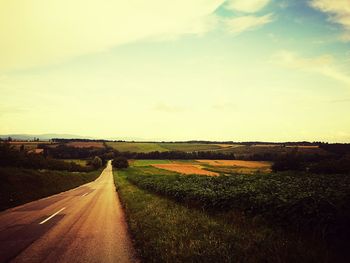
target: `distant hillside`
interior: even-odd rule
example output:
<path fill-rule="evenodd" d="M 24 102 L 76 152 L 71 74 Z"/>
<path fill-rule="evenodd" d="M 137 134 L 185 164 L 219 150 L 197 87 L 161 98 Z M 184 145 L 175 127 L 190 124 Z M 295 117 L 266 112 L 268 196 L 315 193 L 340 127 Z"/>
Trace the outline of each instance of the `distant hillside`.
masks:
<path fill-rule="evenodd" d="M 74 138 L 77 139 L 94 139 L 96 138 L 85 136 L 76 135 L 70 134 L 6 134 L 4 135 L 0 135 L 1 140 L 2 139 L 6 139 L 9 137 L 10 137 L 14 140 L 32 140 L 35 138 L 39 138 L 39 140 L 43 141 L 47 141 L 53 138 L 57 138 L 70 139 Z"/>

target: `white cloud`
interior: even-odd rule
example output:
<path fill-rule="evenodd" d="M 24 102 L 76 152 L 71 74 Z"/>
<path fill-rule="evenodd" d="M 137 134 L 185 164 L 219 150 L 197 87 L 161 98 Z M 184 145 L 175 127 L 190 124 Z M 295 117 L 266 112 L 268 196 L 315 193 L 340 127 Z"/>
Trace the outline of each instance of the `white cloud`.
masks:
<path fill-rule="evenodd" d="M 317 57 L 311 58 L 305 58 L 301 56 L 294 52 L 286 50 L 282 50 L 275 53 L 272 57 L 272 62 L 280 65 L 286 67 L 294 69 L 312 72 L 316 72 L 326 76 L 345 83 L 346 84 L 350 85 L 350 76 L 346 74 L 337 68 L 333 63 L 334 59 L 331 55 L 325 55 Z"/>
<path fill-rule="evenodd" d="M 0 70 L 7 70 L 26 68 L 61 62 L 72 57 L 106 50 L 115 46 L 139 40 L 168 38 L 184 34 L 202 34 L 212 29 L 216 19 L 213 13 L 217 7 L 223 4 L 224 0 L 183 0 L 175 1 L 151 0 L 147 1 L 139 0 L 120 1 L 116 0 L 49 0 L 1 0 L 0 5 Z"/>
<path fill-rule="evenodd" d="M 252 30 L 260 26 L 264 25 L 273 21 L 273 19 L 272 14 L 266 14 L 268 15 L 261 16 L 257 16 L 251 15 L 232 18 L 225 21 L 227 28 L 227 30 L 231 33 L 236 34 L 243 33 L 241 32 Z"/>
<path fill-rule="evenodd" d="M 348 0 L 311 0 L 309 3 L 312 8 L 319 10 L 329 15 L 329 19 L 332 23 L 336 23 L 341 25 L 344 29 L 344 33 L 341 37 L 342 40 L 346 41 L 350 41 L 350 1 Z"/>
<path fill-rule="evenodd" d="M 271 0 L 229 0 L 226 4 L 226 8 L 233 11 L 236 11 L 248 13 L 254 13 L 260 10 L 266 6 L 270 1 Z"/>

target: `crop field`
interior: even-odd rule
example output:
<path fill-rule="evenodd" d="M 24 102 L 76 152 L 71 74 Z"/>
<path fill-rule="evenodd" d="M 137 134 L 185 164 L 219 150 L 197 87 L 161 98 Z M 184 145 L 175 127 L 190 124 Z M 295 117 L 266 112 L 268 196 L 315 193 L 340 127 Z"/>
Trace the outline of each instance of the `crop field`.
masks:
<path fill-rule="evenodd" d="M 103 148 L 105 147 L 103 143 L 101 142 L 84 142 L 72 141 L 74 142 L 70 142 L 65 145 L 78 148 L 91 148 L 89 147 L 98 148 Z"/>
<path fill-rule="evenodd" d="M 182 151 L 186 152 L 201 151 L 217 151 L 225 149 L 227 150 L 233 148 L 238 147 L 241 145 L 219 144 L 215 144 L 193 143 L 161 143 L 139 142 L 107 142 L 107 145 L 121 152 L 127 152 L 125 151 L 134 152 L 150 152 L 157 151 L 161 152 L 170 151 Z"/>
<path fill-rule="evenodd" d="M 191 143 L 159 143 L 160 146 L 170 151 L 182 151 L 186 152 L 203 151 L 215 151 L 220 150 L 226 148 L 230 148 L 234 146 L 235 145 L 223 144 L 209 144 Z"/>
<path fill-rule="evenodd" d="M 136 153 L 145 152 L 151 152 L 156 151 L 163 152 L 168 150 L 160 146 L 156 143 L 151 143 L 131 142 L 107 142 L 106 144 L 111 147 L 121 152 L 128 152 L 126 151 L 133 152 L 138 152 Z"/>
<path fill-rule="evenodd" d="M 155 164 L 166 164 L 173 163 L 169 160 L 131 160 L 130 162 L 132 166 L 147 166 Z"/>
<path fill-rule="evenodd" d="M 167 170 L 176 172 L 182 174 L 192 174 L 203 175 L 214 176 L 218 176 L 219 174 L 213 171 L 210 171 L 202 169 L 202 166 L 193 164 L 181 163 L 172 163 L 170 164 L 152 164 L 154 167 Z"/>
<path fill-rule="evenodd" d="M 265 155 L 263 154 L 284 154 L 289 153 L 296 152 L 304 154 L 311 154 L 326 155 L 329 153 L 324 150 L 316 146 L 306 146 L 290 147 L 286 146 L 286 147 L 279 145 L 254 145 L 250 146 L 246 145 L 242 145 L 238 147 L 223 148 L 217 151 L 219 152 L 226 153 L 233 153 L 239 158 L 243 158 L 256 155 L 255 154 Z"/>
<path fill-rule="evenodd" d="M 258 161 L 254 161 L 234 160 L 195 160 L 198 162 L 211 165 L 212 166 L 233 166 L 251 168 L 257 168 L 255 169 L 264 168 L 269 168 L 271 167 L 271 163 L 269 162 Z"/>
<path fill-rule="evenodd" d="M 267 258 L 272 262 L 340 262 L 337 257 L 342 256 L 340 250 L 331 245 L 346 239 L 349 230 L 350 209 L 348 200 L 350 200 L 350 177 L 342 175 L 317 175 L 291 172 L 267 174 L 216 176 L 184 175 L 174 172 L 155 168 L 153 163 L 135 166 L 115 173 L 115 180 L 119 183 L 117 187 L 126 210 L 128 222 L 137 248 L 142 258 L 147 261 L 157 257 L 161 261 L 195 261 L 210 262 L 219 260 L 221 262 L 262 262 Z"/>
<path fill-rule="evenodd" d="M 131 160 L 131 166 L 138 167 L 147 166 L 151 166 L 162 169 L 176 172 L 182 174 L 194 174 L 201 175 L 216 176 L 220 174 L 254 174 L 258 173 L 263 174 L 267 174 L 271 172 L 271 163 L 262 161 L 253 161 L 231 160 Z"/>
<path fill-rule="evenodd" d="M 24 150 L 27 151 L 29 151 L 37 149 L 39 143 L 40 144 L 44 144 L 51 145 L 52 143 L 45 141 L 41 142 L 37 142 L 21 141 L 13 141 L 9 143 L 11 144 L 10 145 L 14 147 L 15 149 L 19 150 L 22 145 L 24 146 Z"/>

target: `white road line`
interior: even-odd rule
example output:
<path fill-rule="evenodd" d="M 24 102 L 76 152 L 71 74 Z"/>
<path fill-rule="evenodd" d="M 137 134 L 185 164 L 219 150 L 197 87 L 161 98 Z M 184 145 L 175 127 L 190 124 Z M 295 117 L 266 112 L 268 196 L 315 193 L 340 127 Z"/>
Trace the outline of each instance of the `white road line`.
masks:
<path fill-rule="evenodd" d="M 82 195 L 82 197 L 86 196 L 88 193 L 86 193 Z"/>
<path fill-rule="evenodd" d="M 50 217 L 47 218 L 38 224 L 44 224 L 45 223 L 52 218 L 65 209 L 65 207 L 64 207 L 58 211 L 50 216 Z"/>

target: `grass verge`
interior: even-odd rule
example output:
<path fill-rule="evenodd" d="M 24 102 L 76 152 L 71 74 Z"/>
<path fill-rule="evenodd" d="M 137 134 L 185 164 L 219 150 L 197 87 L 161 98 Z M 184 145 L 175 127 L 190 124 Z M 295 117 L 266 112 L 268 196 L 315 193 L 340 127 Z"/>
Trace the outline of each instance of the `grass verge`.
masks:
<path fill-rule="evenodd" d="M 101 170 L 98 170 L 90 172 L 72 172 L 48 170 L 39 170 L 8 167 L 9 168 L 0 167 L 0 211 L 12 207 L 42 198 L 48 196 L 71 189 L 94 180 L 101 174 Z"/>

